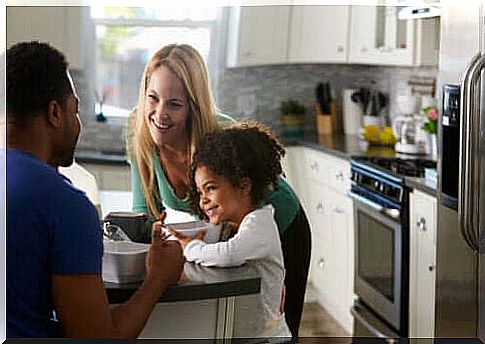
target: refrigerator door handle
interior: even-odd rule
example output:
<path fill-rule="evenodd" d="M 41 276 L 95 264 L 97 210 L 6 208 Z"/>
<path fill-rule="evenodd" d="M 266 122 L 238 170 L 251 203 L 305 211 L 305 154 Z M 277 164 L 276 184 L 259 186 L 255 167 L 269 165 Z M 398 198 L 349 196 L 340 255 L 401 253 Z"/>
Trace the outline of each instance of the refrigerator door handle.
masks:
<path fill-rule="evenodd" d="M 460 90 L 461 95 L 460 110 L 460 169 L 458 204 L 458 208 L 460 231 L 467 244 L 476 252 L 478 252 L 478 194 L 480 171 L 479 145 L 480 133 L 480 91 L 479 84 L 481 73 L 485 65 L 485 57 L 480 53 L 475 56 L 465 71 Z"/>

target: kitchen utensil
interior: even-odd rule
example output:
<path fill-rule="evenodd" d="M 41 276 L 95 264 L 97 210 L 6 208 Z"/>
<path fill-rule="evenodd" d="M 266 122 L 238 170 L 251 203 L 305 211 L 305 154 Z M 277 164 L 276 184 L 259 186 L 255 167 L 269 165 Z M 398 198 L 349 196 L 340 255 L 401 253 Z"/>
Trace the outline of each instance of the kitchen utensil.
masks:
<path fill-rule="evenodd" d="M 102 277 L 104 281 L 118 283 L 131 283 L 143 280 L 146 273 L 145 261 L 150 245 L 125 241 L 116 241 L 106 240 L 103 242 L 104 248 L 104 252 L 102 260 Z"/>
<path fill-rule="evenodd" d="M 418 120 L 414 114 L 406 114 L 401 116 L 396 117 L 393 124 L 393 130 L 398 140 L 395 146 L 395 150 L 400 153 L 413 154 L 426 154 L 426 137 L 421 128 L 422 122 Z"/>
<path fill-rule="evenodd" d="M 110 223 L 108 220 L 105 220 L 103 224 L 103 233 L 104 237 L 108 240 L 117 241 L 127 241 L 131 242 L 130 238 L 124 232 L 121 227 Z"/>
<path fill-rule="evenodd" d="M 362 110 L 360 106 L 356 102 L 352 101 L 352 94 L 357 91 L 354 89 L 345 89 L 342 96 L 343 100 L 343 117 L 344 133 L 347 135 L 358 135 L 361 124 L 362 116 Z"/>
<path fill-rule="evenodd" d="M 207 232 L 203 240 L 207 243 L 215 243 L 219 241 L 221 230 L 221 226 L 212 224 L 204 221 L 198 220 L 200 221 L 195 221 L 177 223 L 167 224 L 166 223 L 165 227 L 169 227 L 189 237 L 193 237 L 203 229 L 207 229 Z M 174 236 L 168 238 L 168 240 L 175 240 Z"/>
<path fill-rule="evenodd" d="M 316 93 L 317 103 L 318 103 L 320 107 L 321 113 L 325 115 L 330 114 L 330 108 L 329 104 L 330 100 L 329 93 L 329 87 L 328 83 L 323 84 L 321 82 L 317 84 Z"/>
<path fill-rule="evenodd" d="M 147 220 L 147 215 L 143 213 L 120 211 L 118 212 L 111 212 L 105 217 L 105 221 L 109 221 L 110 224 L 115 225 L 121 227 L 122 231 L 128 236 L 131 241 L 136 242 L 145 242 L 149 241 L 149 235 L 144 231 L 145 227 L 145 223 Z"/>

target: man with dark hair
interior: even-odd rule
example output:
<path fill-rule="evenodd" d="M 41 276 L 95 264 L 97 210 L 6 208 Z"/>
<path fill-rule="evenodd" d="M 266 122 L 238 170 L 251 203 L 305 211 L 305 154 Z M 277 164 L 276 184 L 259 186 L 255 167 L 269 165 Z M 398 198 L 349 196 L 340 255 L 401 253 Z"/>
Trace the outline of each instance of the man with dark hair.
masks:
<path fill-rule="evenodd" d="M 146 264 L 147 270 L 145 281 L 131 299 L 121 306 L 110 309 L 101 276 L 101 261 L 103 250 L 101 226 L 96 210 L 83 192 L 75 188 L 68 179 L 57 172 L 58 167 L 71 165 L 80 129 L 78 98 L 68 70 L 68 65 L 62 53 L 45 43 L 26 42 L 17 44 L 7 50 L 7 243 L 7 337 L 50 337 L 135 338 L 141 331 L 153 307 L 168 284 L 178 282 L 183 266 L 182 250 L 178 242 L 162 240 L 160 231 L 154 230 Z"/>

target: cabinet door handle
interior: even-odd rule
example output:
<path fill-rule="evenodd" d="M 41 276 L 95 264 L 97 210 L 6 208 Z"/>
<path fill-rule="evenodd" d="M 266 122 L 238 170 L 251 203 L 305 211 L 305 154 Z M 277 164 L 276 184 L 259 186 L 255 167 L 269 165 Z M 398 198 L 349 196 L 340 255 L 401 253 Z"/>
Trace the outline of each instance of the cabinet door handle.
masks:
<path fill-rule="evenodd" d="M 432 272 L 435 270 L 435 264 L 429 264 L 428 269 L 431 273 Z"/>
<path fill-rule="evenodd" d="M 340 44 L 338 44 L 337 47 L 337 52 L 340 53 L 344 52 L 344 46 Z"/>
<path fill-rule="evenodd" d="M 423 231 L 427 230 L 426 229 L 426 221 L 424 217 L 420 217 L 417 221 L 416 224 L 417 228 Z"/>
<path fill-rule="evenodd" d="M 324 258 L 320 258 L 318 261 L 318 267 L 320 268 L 324 268 Z"/>
<path fill-rule="evenodd" d="M 341 208 L 337 206 L 334 206 L 333 209 L 334 212 L 338 214 L 340 214 L 344 213 L 344 210 Z"/>
<path fill-rule="evenodd" d="M 343 173 L 344 172 L 340 171 L 339 172 L 335 174 L 335 179 L 338 180 L 343 180 L 344 178 Z"/>
<path fill-rule="evenodd" d="M 310 165 L 311 170 L 316 171 L 318 171 L 318 164 L 315 160 L 315 162 L 312 162 Z"/>
<path fill-rule="evenodd" d="M 322 203 L 318 203 L 318 206 L 317 204 L 316 209 L 317 213 L 323 213 L 323 205 Z"/>

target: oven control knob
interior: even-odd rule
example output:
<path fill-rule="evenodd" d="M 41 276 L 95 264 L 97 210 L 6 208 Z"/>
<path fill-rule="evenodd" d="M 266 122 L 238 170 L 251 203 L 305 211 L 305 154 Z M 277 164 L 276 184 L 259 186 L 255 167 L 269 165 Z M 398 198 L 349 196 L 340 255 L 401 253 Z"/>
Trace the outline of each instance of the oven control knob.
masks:
<path fill-rule="evenodd" d="M 377 192 L 379 189 L 381 184 L 380 182 L 376 180 L 373 184 L 374 184 L 374 188 Z"/>

